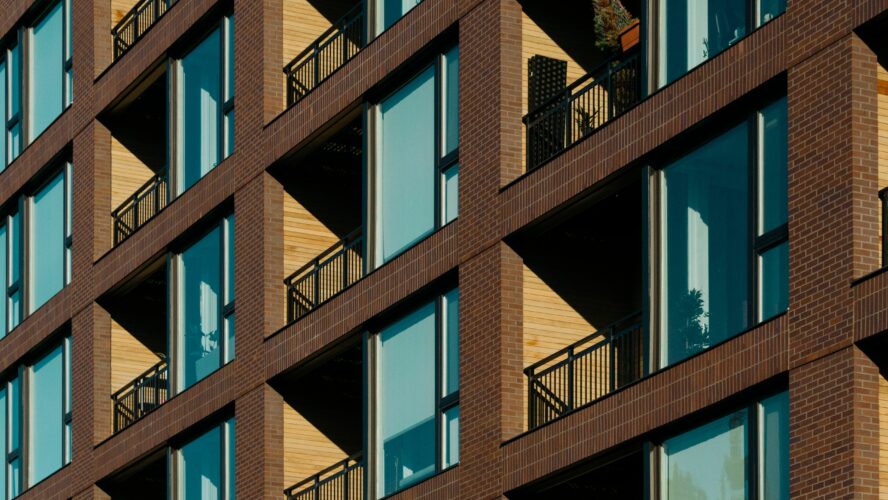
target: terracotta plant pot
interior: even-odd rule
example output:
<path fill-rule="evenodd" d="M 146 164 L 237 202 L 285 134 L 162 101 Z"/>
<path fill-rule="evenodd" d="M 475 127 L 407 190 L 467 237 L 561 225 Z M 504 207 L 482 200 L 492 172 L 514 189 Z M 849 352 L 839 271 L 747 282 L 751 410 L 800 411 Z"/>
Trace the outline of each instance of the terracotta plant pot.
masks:
<path fill-rule="evenodd" d="M 640 40 L 640 23 L 638 19 L 635 19 L 621 31 L 618 37 L 620 41 L 623 52 L 626 52 L 638 44 Z"/>

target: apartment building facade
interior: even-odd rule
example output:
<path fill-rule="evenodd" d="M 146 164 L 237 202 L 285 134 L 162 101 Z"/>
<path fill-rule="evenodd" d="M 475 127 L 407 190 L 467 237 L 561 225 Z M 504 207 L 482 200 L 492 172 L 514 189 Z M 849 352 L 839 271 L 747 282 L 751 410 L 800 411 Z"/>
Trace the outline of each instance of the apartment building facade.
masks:
<path fill-rule="evenodd" d="M 888 100 L 888 2 L 787 0 L 71 0 L 0 0 L 0 429 L 0 498 L 122 499 L 625 498 L 823 498 L 888 496 L 888 288 Z"/>

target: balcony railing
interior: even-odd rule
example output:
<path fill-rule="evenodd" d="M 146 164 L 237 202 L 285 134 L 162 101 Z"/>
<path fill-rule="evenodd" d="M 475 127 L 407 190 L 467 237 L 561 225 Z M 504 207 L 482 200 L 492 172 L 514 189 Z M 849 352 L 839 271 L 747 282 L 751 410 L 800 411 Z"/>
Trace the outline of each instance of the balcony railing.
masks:
<path fill-rule="evenodd" d="M 364 496 L 364 466 L 361 454 L 356 454 L 284 490 L 287 500 L 362 500 Z"/>
<path fill-rule="evenodd" d="M 113 42 L 113 56 L 115 60 L 121 56 L 135 44 L 177 0 L 140 0 L 117 24 L 111 31 Z"/>
<path fill-rule="evenodd" d="M 527 171 L 532 170 L 555 156 L 568 147 L 589 135 L 614 118 L 625 112 L 641 100 L 642 95 L 640 53 L 636 48 L 626 53 L 621 53 L 573 83 L 526 115 L 523 120 L 526 127 L 526 137 Z"/>
<path fill-rule="evenodd" d="M 888 187 L 881 189 L 878 194 L 881 206 L 881 251 L 882 267 L 888 267 Z"/>
<path fill-rule="evenodd" d="M 166 206 L 168 185 L 165 176 L 155 175 L 117 208 L 111 213 L 114 221 L 114 245 L 116 246 L 131 235 Z"/>
<path fill-rule="evenodd" d="M 326 250 L 310 262 L 285 279 L 284 282 L 287 287 L 287 317 L 289 322 L 295 321 L 362 278 L 364 274 L 363 239 L 360 227 Z"/>
<path fill-rule="evenodd" d="M 169 392 L 169 374 L 167 362 L 165 358 L 112 395 L 113 409 L 113 428 L 115 433 L 120 431 L 137 421 L 161 405 L 167 400 Z"/>
<path fill-rule="evenodd" d="M 528 378 L 528 424 L 530 429 L 537 427 L 608 394 L 641 378 L 645 373 L 646 347 L 640 313 L 635 313 L 557 352 L 525 369 L 525 373 Z"/>
<path fill-rule="evenodd" d="M 286 78 L 288 107 L 296 103 L 347 62 L 365 46 L 364 5 L 360 3 L 347 13 L 283 68 Z"/>

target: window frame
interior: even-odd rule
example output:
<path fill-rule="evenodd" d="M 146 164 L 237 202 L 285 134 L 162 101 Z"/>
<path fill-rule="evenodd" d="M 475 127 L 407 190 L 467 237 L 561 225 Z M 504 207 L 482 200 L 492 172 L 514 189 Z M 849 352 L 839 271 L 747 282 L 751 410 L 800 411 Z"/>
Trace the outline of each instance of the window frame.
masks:
<path fill-rule="evenodd" d="M 73 179 L 73 167 L 71 161 L 64 161 L 59 169 L 51 168 L 51 173 L 36 186 L 28 191 L 24 198 L 23 205 L 24 209 L 23 230 L 23 270 L 23 278 L 27 284 L 23 295 L 27 313 L 23 318 L 33 314 L 60 292 L 70 283 L 72 258 L 72 210 L 73 202 L 71 198 L 73 191 L 71 184 Z M 42 304 L 31 310 L 33 299 L 34 287 L 32 280 L 34 259 L 31 254 L 34 246 L 32 239 L 35 233 L 33 226 L 36 222 L 31 218 L 34 211 L 34 198 L 45 188 L 59 176 L 62 177 L 63 200 L 62 213 L 63 242 L 62 287 Z"/>
<path fill-rule="evenodd" d="M 366 179 L 367 203 L 364 226 L 369 228 L 365 242 L 365 252 L 370 258 L 366 260 L 373 269 L 381 267 L 409 250 L 451 222 L 446 220 L 446 176 L 454 169 L 459 169 L 459 140 L 452 152 L 445 152 L 446 114 L 446 55 L 454 48 L 459 49 L 459 42 L 446 44 L 435 50 L 431 62 L 423 64 L 365 108 L 365 124 L 368 131 L 365 150 L 369 152 L 367 156 Z M 382 104 L 431 68 L 435 69 L 433 75 L 434 101 L 433 105 L 435 110 L 433 137 L 434 172 L 433 223 L 431 232 L 414 243 L 401 249 L 386 260 L 382 248 L 381 198 L 379 192 L 383 162 L 382 155 Z M 453 220 L 459 219 L 459 209 L 457 204 L 456 214 Z M 457 102 L 457 119 L 459 120 L 459 103 Z M 460 183 L 457 179 L 457 191 Z"/>
<path fill-rule="evenodd" d="M 169 498 L 185 499 L 185 493 L 183 489 L 185 485 L 184 476 L 184 459 L 182 451 L 185 447 L 209 433 L 218 430 L 220 434 L 220 447 L 219 451 L 221 498 L 225 500 L 234 500 L 236 491 L 231 491 L 232 481 L 229 472 L 229 466 L 232 473 L 236 475 L 236 463 L 230 463 L 230 451 L 235 451 L 236 421 L 234 415 L 207 426 L 203 426 L 192 433 L 181 444 L 169 447 L 169 452 L 172 457 L 167 461 L 169 470 L 168 474 L 170 481 L 167 486 Z"/>
<path fill-rule="evenodd" d="M 369 382 L 365 387 L 366 423 L 368 431 L 367 448 L 364 454 L 368 472 L 365 472 L 367 493 L 376 493 L 375 497 L 382 498 L 389 497 L 414 486 L 419 483 L 459 465 L 459 460 L 445 466 L 445 455 L 447 451 L 444 428 L 446 424 L 445 412 L 460 407 L 460 387 L 445 396 L 447 380 L 445 376 L 446 364 L 447 340 L 446 333 L 448 320 L 446 310 L 446 296 L 454 291 L 459 294 L 459 286 L 441 288 L 432 298 L 426 297 L 412 302 L 407 306 L 377 326 L 367 330 L 364 341 L 367 346 L 364 357 L 368 366 Z M 434 344 L 435 348 L 434 373 L 435 395 L 434 437 L 435 443 L 434 458 L 434 471 L 429 475 L 390 492 L 383 492 L 384 484 L 381 484 L 380 472 L 382 448 L 381 421 L 379 414 L 379 396 L 382 382 L 380 353 L 382 352 L 381 333 L 388 327 L 430 303 L 434 303 Z"/>
<path fill-rule="evenodd" d="M 62 77 L 60 83 L 62 100 L 60 112 L 46 127 L 43 131 L 36 133 L 32 130 L 34 119 L 27 119 L 27 139 L 28 144 L 38 137 L 56 121 L 72 103 L 73 83 L 73 68 L 71 50 L 71 0 L 55 0 L 45 4 L 33 20 L 25 25 L 23 38 L 26 42 L 24 54 L 27 58 L 27 65 L 29 77 L 24 79 L 25 87 L 27 91 L 28 116 L 34 110 L 33 98 L 35 93 L 33 89 L 34 79 L 30 77 L 34 65 L 32 48 L 34 44 L 33 39 L 35 26 L 45 19 L 57 4 L 61 5 L 62 23 L 62 48 L 61 73 Z"/>
<path fill-rule="evenodd" d="M 763 151 L 764 123 L 762 111 L 772 105 L 786 99 L 786 93 L 758 100 L 752 110 L 741 112 L 736 119 L 724 121 L 723 125 L 698 140 L 690 141 L 668 157 L 650 166 L 652 182 L 648 194 L 652 211 L 648 237 L 653 243 L 649 261 L 653 267 L 650 274 L 655 281 L 652 305 L 655 309 L 651 315 L 650 327 L 658 334 L 650 336 L 656 340 L 656 346 L 651 346 L 658 369 L 666 368 L 680 363 L 785 313 L 789 308 L 767 317 L 762 316 L 761 286 L 763 273 L 760 257 L 768 251 L 789 242 L 788 221 L 759 235 L 760 219 L 763 203 L 763 177 L 764 158 Z M 714 138 L 718 137 L 739 126 L 745 126 L 747 131 L 747 223 L 746 234 L 749 241 L 749 252 L 745 257 L 748 267 L 746 306 L 744 314 L 746 327 L 721 340 L 713 343 L 705 349 L 691 353 L 674 362 L 669 362 L 669 328 L 664 322 L 666 287 L 669 269 L 663 257 L 666 253 L 667 233 L 664 229 L 667 225 L 665 171 L 675 163 L 708 144 Z"/>
<path fill-rule="evenodd" d="M 208 226 L 204 227 L 186 240 L 178 249 L 168 255 L 169 291 L 169 342 L 172 368 L 171 373 L 170 388 L 173 395 L 180 394 L 209 376 L 196 380 L 188 386 L 184 386 L 184 361 L 183 347 L 180 335 L 184 328 L 183 303 L 185 294 L 182 279 L 182 255 L 217 229 L 219 229 L 220 245 L 220 264 L 219 273 L 221 291 L 218 295 L 218 321 L 220 349 L 220 365 L 211 374 L 222 368 L 235 359 L 233 346 L 229 346 L 227 319 L 236 313 L 234 288 L 231 291 L 233 296 L 229 298 L 226 293 L 226 280 L 228 276 L 229 260 L 227 249 L 227 239 L 230 235 L 234 248 L 234 214 L 231 212 Z M 232 286 L 236 283 L 232 276 Z M 234 260 L 234 254 L 229 257 Z"/>
<path fill-rule="evenodd" d="M 2 117 L 3 131 L 6 139 L 4 143 L 6 148 L 2 153 L 0 161 L 4 168 L 9 166 L 21 153 L 26 142 L 25 109 L 25 90 L 26 84 L 23 52 L 24 42 L 23 30 L 20 28 L 15 30 L 9 41 L 0 48 L 0 64 L 5 65 L 5 81 L 1 84 L 5 85 L 6 103 L 6 116 Z M 13 140 L 13 130 L 18 126 L 18 140 Z M 17 90 L 17 99 L 12 98 L 15 90 Z M 17 106 L 17 111 L 13 111 Z"/>
<path fill-rule="evenodd" d="M 748 482 L 749 496 L 750 500 L 760 500 L 764 498 L 764 466 L 765 462 L 764 417 L 764 401 L 788 392 L 788 387 L 777 390 L 770 390 L 763 392 L 747 403 L 731 405 L 713 413 L 709 413 L 677 427 L 664 434 L 655 437 L 646 444 L 650 447 L 648 474 L 653 491 L 650 497 L 656 500 L 668 500 L 668 464 L 664 443 L 671 439 L 693 431 L 735 413 L 745 412 L 747 425 L 747 448 L 749 456 L 745 457 L 744 470 L 745 478 Z M 789 407 L 784 418 L 789 419 Z M 783 438 L 789 443 L 789 434 Z"/>
<path fill-rule="evenodd" d="M 781 13 L 767 21 L 761 22 L 761 4 L 763 0 L 739 0 L 744 2 L 745 6 L 746 23 L 744 27 L 745 33 L 734 42 L 729 44 L 720 51 L 707 57 L 699 63 L 686 69 L 685 72 L 671 80 L 664 74 L 665 68 L 664 54 L 662 50 L 664 35 L 667 27 L 665 18 L 662 14 L 663 8 L 663 2 L 669 0 L 657 0 L 650 3 L 651 22 L 647 30 L 648 38 L 651 42 L 648 51 L 648 59 L 651 63 L 649 82 L 649 95 L 672 84 L 740 42 L 762 27 L 784 14 L 786 10 L 786 5 Z"/>
<path fill-rule="evenodd" d="M 71 352 L 71 337 L 67 335 L 58 343 L 53 343 L 36 353 L 30 361 L 24 365 L 23 373 L 24 373 L 22 396 L 22 415 L 23 437 L 28 444 L 21 444 L 25 450 L 25 459 L 23 463 L 24 476 L 27 480 L 23 483 L 24 491 L 47 479 L 70 463 L 72 452 L 68 433 L 72 420 L 71 403 L 70 399 L 71 391 L 71 374 L 70 370 Z M 32 466 L 31 462 L 33 458 L 31 440 L 33 436 L 32 430 L 35 426 L 31 424 L 31 418 L 34 411 L 32 407 L 35 399 L 31 393 L 33 387 L 34 365 L 58 347 L 62 347 L 62 381 L 61 394 L 62 398 L 61 431 L 61 466 L 57 469 L 42 479 L 32 482 Z"/>
<path fill-rule="evenodd" d="M 233 62 L 228 59 L 228 40 L 234 36 L 233 11 L 222 14 L 220 19 L 214 22 L 180 53 L 168 59 L 168 107 L 172 112 L 168 112 L 168 124 L 170 136 L 169 158 L 168 162 L 171 187 L 167 196 L 171 199 L 182 195 L 228 158 L 234 151 L 234 145 L 229 143 L 228 138 L 229 128 L 234 128 L 234 89 L 228 86 L 228 71 L 234 71 Z M 220 100 L 216 114 L 218 125 L 216 147 L 219 160 L 202 176 L 186 188 L 183 183 L 184 179 L 184 125 L 182 61 L 218 30 L 219 34 L 220 74 L 219 88 Z"/>

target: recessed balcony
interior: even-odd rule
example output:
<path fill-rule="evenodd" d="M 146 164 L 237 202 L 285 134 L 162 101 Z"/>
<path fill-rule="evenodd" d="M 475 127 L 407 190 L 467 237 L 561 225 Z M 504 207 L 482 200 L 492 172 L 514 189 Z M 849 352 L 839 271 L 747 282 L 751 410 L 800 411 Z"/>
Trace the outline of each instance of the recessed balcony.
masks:
<path fill-rule="evenodd" d="M 150 28 L 156 23 L 177 0 L 139 0 L 133 5 L 131 0 L 111 0 L 112 6 L 112 27 L 111 32 L 113 51 L 113 59 L 117 60 L 145 35 Z"/>

